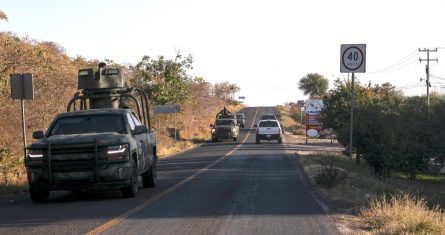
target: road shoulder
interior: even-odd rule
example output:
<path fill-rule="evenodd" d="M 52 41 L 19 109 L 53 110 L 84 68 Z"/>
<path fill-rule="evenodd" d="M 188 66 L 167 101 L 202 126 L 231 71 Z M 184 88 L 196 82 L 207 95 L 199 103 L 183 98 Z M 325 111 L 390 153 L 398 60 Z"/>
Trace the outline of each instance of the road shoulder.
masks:
<path fill-rule="evenodd" d="M 303 157 L 307 157 L 313 154 L 324 153 L 341 153 L 345 148 L 335 141 L 331 144 L 331 139 L 324 139 L 316 140 L 311 138 L 306 145 L 306 138 L 301 135 L 294 135 L 290 133 L 284 133 L 289 156 L 294 156 L 298 158 L 298 167 L 304 182 L 307 186 L 311 194 L 320 206 L 325 212 L 329 219 L 337 228 L 341 234 L 368 234 L 362 229 L 363 225 L 357 215 L 356 209 L 348 202 L 344 200 L 334 198 L 328 191 L 318 185 L 315 181 L 315 176 L 316 172 L 312 169 L 308 168 L 301 159 Z"/>

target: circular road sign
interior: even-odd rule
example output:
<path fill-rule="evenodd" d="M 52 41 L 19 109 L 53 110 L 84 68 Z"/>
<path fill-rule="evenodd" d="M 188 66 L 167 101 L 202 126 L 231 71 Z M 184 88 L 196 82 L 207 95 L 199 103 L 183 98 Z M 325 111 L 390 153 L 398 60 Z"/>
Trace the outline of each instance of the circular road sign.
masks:
<path fill-rule="evenodd" d="M 361 67 L 364 61 L 364 54 L 362 50 L 359 47 L 355 46 L 351 46 L 345 49 L 342 56 L 342 62 L 345 68 L 351 71 L 355 71 Z"/>

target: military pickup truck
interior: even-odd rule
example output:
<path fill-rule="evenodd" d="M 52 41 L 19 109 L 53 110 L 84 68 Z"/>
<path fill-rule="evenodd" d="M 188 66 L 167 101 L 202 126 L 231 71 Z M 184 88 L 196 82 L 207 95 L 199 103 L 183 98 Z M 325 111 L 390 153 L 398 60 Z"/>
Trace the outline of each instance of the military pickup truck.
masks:
<path fill-rule="evenodd" d="M 50 125 L 46 133 L 40 130 L 33 133 L 34 142 L 27 149 L 25 164 L 28 175 L 29 188 L 31 199 L 35 202 L 43 202 L 48 200 L 51 191 L 58 190 L 78 191 L 89 190 L 120 190 L 124 197 L 135 197 L 138 190 L 138 176 L 142 176 L 143 187 L 155 187 L 157 183 L 157 171 L 156 138 L 150 127 L 147 95 L 142 91 L 132 88 L 128 88 L 123 80 L 119 69 L 109 68 L 100 63 L 99 69 L 96 73 L 91 69 L 79 70 L 79 89 L 83 89 L 82 94 L 76 93 L 73 99 L 68 103 L 67 112 L 57 115 Z"/>
<path fill-rule="evenodd" d="M 217 142 L 215 141 L 226 139 L 224 140 L 230 139 L 228 140 L 232 139 L 236 142 L 238 140 L 239 132 L 239 125 L 237 122 L 236 115 L 228 110 L 225 106 L 224 109 L 219 112 L 216 117 L 217 117 L 214 124 L 209 126 L 211 126 L 212 143 L 213 142 Z"/>

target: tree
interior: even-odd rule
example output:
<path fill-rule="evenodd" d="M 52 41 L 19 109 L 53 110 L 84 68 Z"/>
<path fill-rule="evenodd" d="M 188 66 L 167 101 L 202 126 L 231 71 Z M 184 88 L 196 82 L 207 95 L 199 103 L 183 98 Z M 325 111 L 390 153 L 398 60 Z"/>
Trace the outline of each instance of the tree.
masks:
<path fill-rule="evenodd" d="M 229 83 L 230 82 L 225 82 L 221 83 L 216 83 L 214 86 L 214 95 L 219 98 L 223 99 L 225 101 L 229 102 L 233 102 L 235 101 L 234 97 L 235 93 L 239 92 L 240 91 L 240 87 L 238 85 Z"/>
<path fill-rule="evenodd" d="M 2 20 L 7 22 L 8 20 L 8 18 L 6 14 L 1 10 L 0 11 L 0 22 Z"/>
<path fill-rule="evenodd" d="M 193 57 L 190 55 L 184 58 L 179 54 L 173 59 L 166 59 L 162 56 L 159 56 L 157 60 L 152 59 L 148 56 L 144 56 L 140 62 L 136 66 L 131 68 L 134 76 L 133 83 L 134 86 L 144 89 L 152 98 L 157 104 L 178 103 L 185 101 L 189 98 L 188 89 L 192 79 L 187 74 L 188 70 L 192 69 Z"/>
<path fill-rule="evenodd" d="M 326 94 L 328 87 L 329 83 L 328 79 L 325 78 L 321 75 L 317 73 L 310 73 L 305 76 L 305 77 L 301 78 L 298 84 L 300 90 L 304 91 L 304 95 L 308 95 L 309 94 L 311 98 L 319 98 Z"/>

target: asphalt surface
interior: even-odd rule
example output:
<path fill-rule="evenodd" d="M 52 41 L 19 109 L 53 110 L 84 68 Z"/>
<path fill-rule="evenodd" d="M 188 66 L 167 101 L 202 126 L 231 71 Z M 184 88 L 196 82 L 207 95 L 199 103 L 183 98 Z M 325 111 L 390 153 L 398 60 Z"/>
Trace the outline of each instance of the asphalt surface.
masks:
<path fill-rule="evenodd" d="M 64 192 L 52 192 L 49 203 L 33 204 L 28 195 L 9 196 L 0 198 L 0 234 L 174 234 L 340 234 L 314 198 L 306 185 L 296 155 L 288 155 L 288 149 L 297 150 L 299 146 L 284 143 L 280 145 L 274 141 L 255 144 L 255 131 L 252 127 L 263 113 L 276 113 L 273 107 L 252 108 L 242 110 L 246 115 L 246 128 L 241 131 L 241 135 L 237 143 L 231 141 L 205 144 L 175 156 L 159 160 L 159 185 L 153 189 L 142 188 L 142 182 L 136 198 L 122 198 L 120 192 L 74 193 Z"/>

